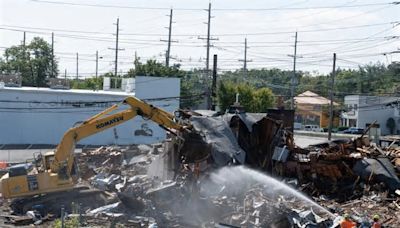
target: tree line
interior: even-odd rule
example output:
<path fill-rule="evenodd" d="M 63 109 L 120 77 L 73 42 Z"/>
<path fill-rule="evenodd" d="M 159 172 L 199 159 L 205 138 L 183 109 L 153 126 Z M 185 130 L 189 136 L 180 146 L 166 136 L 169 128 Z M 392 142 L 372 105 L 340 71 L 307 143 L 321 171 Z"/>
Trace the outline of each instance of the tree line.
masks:
<path fill-rule="evenodd" d="M 216 101 L 222 111 L 235 101 L 236 94 L 239 93 L 239 102 L 250 112 L 264 112 L 268 108 L 274 107 L 277 95 L 289 101 L 290 95 L 290 89 L 293 72 L 276 68 L 249 69 L 245 78 L 242 69 L 222 73 L 218 75 L 218 89 Z M 360 66 L 356 69 L 338 69 L 335 80 L 334 93 L 335 101 L 342 103 L 344 96 L 352 94 L 379 95 L 398 95 L 400 87 L 400 63 L 394 62 L 388 65 L 378 62 Z M 51 77 L 55 77 L 58 73 L 58 63 L 49 44 L 41 38 L 35 37 L 28 45 L 17 45 L 6 49 L 0 61 L 0 71 L 6 73 L 19 72 L 22 77 L 22 85 L 27 86 L 47 86 L 47 80 Z M 134 67 L 121 77 L 149 76 L 176 77 L 181 78 L 181 107 L 190 108 L 201 102 L 207 94 L 206 86 L 211 87 L 211 81 L 202 69 L 182 70 L 179 63 L 169 67 L 155 60 L 143 61 L 138 57 L 132 59 Z M 297 71 L 295 76 L 296 80 L 295 93 L 298 94 L 309 90 L 327 98 L 330 90 L 330 74 L 318 74 L 302 71 Z M 72 80 L 72 87 L 80 89 L 91 89 L 102 88 L 102 76 L 114 76 L 111 72 L 103 75 L 99 78 L 89 77 L 84 80 Z"/>
<path fill-rule="evenodd" d="M 42 87 L 47 85 L 46 82 L 47 78 L 56 77 L 58 73 L 58 63 L 56 59 L 52 54 L 52 48 L 46 41 L 39 37 L 35 37 L 29 44 L 25 45 L 17 45 L 6 49 L 3 55 L 3 58 L 0 58 L 0 72 L 9 73 L 20 73 L 22 77 L 22 84 L 25 86 L 38 86 Z"/>

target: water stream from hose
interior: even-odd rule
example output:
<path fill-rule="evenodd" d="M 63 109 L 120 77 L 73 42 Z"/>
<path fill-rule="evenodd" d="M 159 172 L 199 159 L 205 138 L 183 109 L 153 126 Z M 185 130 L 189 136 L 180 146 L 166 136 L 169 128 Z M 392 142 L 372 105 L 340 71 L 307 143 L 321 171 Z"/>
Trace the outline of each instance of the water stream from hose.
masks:
<path fill-rule="evenodd" d="M 222 186 L 226 189 L 229 189 L 229 191 L 236 192 L 244 191 L 247 187 L 252 186 L 255 184 L 261 184 L 270 197 L 278 197 L 282 196 L 287 197 L 292 197 L 300 202 L 304 205 L 311 207 L 314 211 L 318 211 L 328 215 L 332 218 L 336 217 L 335 215 L 306 196 L 288 185 L 272 177 L 260 172 L 247 168 L 243 166 L 234 166 L 232 167 L 225 167 L 221 169 L 216 172 L 211 174 L 210 178 L 213 183 Z"/>

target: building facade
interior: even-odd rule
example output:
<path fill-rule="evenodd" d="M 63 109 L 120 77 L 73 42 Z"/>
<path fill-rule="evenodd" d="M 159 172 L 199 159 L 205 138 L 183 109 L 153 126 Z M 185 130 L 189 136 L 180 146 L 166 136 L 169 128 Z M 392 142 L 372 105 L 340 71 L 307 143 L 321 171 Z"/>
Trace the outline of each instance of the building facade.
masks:
<path fill-rule="evenodd" d="M 323 128 L 329 127 L 329 110 L 330 100 L 317 94 L 310 91 L 307 91 L 294 97 L 296 109 L 295 112 L 295 122 L 304 125 L 317 125 Z M 339 124 L 339 120 L 338 115 L 335 115 L 336 111 L 334 113 L 334 121 L 333 125 L 336 126 Z M 333 101 L 334 110 L 340 105 Z"/>
<path fill-rule="evenodd" d="M 120 103 L 128 96 L 134 96 L 172 113 L 179 108 L 180 84 L 180 79 L 176 78 L 156 77 L 135 77 L 134 92 L 127 91 L 111 91 L 73 90 L 26 87 L 0 87 L 0 145 L 18 144 L 44 144 L 55 145 L 59 143 L 64 133 L 76 124 L 89 118 L 114 104 Z M 86 145 L 105 145 L 116 144 L 121 145 L 147 143 L 153 143 L 165 139 L 166 135 L 165 130 L 152 122 L 139 116 L 123 124 L 82 140 L 79 144 Z M 128 109 L 130 106 L 121 105 L 120 110 Z"/>
<path fill-rule="evenodd" d="M 400 126 L 400 116 L 398 112 L 396 113 L 398 106 L 392 104 L 397 104 L 400 97 L 376 96 L 371 96 L 349 95 L 344 98 L 345 110 L 341 115 L 341 124 L 344 126 L 361 128 L 365 129 L 369 125 L 376 121 L 379 126 L 382 135 L 392 134 L 399 134 Z M 395 128 L 392 133 L 387 125 L 387 123 L 389 118 L 393 118 L 395 121 Z"/>

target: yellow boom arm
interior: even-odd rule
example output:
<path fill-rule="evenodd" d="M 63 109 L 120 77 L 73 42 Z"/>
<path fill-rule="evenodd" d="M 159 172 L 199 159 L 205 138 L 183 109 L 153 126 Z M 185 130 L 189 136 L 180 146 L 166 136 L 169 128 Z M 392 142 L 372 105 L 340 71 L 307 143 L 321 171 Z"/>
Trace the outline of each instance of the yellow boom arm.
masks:
<path fill-rule="evenodd" d="M 27 197 L 39 194 L 68 190 L 72 189 L 75 185 L 78 173 L 74 173 L 74 151 L 76 143 L 82 139 L 123 123 L 133 118 L 138 115 L 157 123 L 166 130 L 182 130 L 187 128 L 191 128 L 191 124 L 180 124 L 174 121 L 174 116 L 167 112 L 138 99 L 133 97 L 128 97 L 122 102 L 130 107 L 126 110 L 115 113 L 110 113 L 117 109 L 120 105 L 115 105 L 95 115 L 78 125 L 68 130 L 63 137 L 53 154 L 47 154 L 42 161 L 41 167 L 36 174 L 28 174 L 26 168 L 18 166 L 9 168 L 13 172 L 9 172 L 1 177 L 0 182 L 0 190 L 4 198 Z"/>
<path fill-rule="evenodd" d="M 183 130 L 187 127 L 191 127 L 181 125 L 174 121 L 174 116 L 171 114 L 163 110 L 153 106 L 145 102 L 133 97 L 127 97 L 122 103 L 129 105 L 130 109 L 106 116 L 105 115 L 117 109 L 119 105 L 115 105 L 88 119 L 78 126 L 69 129 L 64 135 L 60 143 L 55 150 L 54 159 L 50 166 L 51 172 L 54 173 L 64 174 L 66 176 L 70 176 L 73 167 L 74 157 L 74 151 L 76 143 L 82 139 L 123 123 L 133 118 L 138 115 L 151 120 L 157 123 L 162 127 L 168 129 Z"/>

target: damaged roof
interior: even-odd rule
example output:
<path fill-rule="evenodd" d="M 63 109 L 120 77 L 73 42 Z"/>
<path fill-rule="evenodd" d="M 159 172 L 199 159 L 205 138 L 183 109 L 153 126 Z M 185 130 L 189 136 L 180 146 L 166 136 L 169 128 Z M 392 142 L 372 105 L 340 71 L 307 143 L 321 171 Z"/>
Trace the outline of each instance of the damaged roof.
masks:
<path fill-rule="evenodd" d="M 190 120 L 192 124 L 196 131 L 201 132 L 206 141 L 211 147 L 211 153 L 214 160 L 217 166 L 222 166 L 226 165 L 230 163 L 234 160 L 239 163 L 243 164 L 245 160 L 245 153 L 238 144 L 236 139 L 229 126 L 221 117 L 217 117 L 192 116 Z"/>
<path fill-rule="evenodd" d="M 243 122 L 246 126 L 249 132 L 252 132 L 253 126 L 255 124 L 261 120 L 262 118 L 266 117 L 266 114 L 264 113 L 239 113 L 237 114 L 225 114 L 223 117 L 226 122 L 229 123 L 232 119 L 235 116 L 239 117 Z"/>

